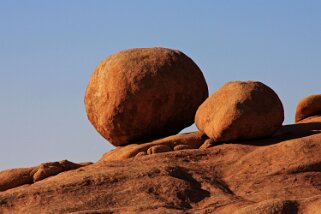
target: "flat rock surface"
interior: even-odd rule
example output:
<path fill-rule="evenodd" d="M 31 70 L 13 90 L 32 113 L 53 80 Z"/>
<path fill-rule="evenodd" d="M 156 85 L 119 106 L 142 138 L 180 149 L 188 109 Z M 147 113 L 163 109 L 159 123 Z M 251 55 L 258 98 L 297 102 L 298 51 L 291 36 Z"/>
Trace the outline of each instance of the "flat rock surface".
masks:
<path fill-rule="evenodd" d="M 301 213 L 318 213 L 321 209 L 321 116 L 315 116 L 310 119 L 306 119 L 301 123 L 285 126 L 272 137 L 260 140 L 246 141 L 240 141 L 227 144 L 218 144 L 206 149 L 191 149 L 154 154 L 122 160 L 112 161 L 102 161 L 77 169 L 61 173 L 37 182 L 0 192 L 0 213 L 134 213 Z"/>

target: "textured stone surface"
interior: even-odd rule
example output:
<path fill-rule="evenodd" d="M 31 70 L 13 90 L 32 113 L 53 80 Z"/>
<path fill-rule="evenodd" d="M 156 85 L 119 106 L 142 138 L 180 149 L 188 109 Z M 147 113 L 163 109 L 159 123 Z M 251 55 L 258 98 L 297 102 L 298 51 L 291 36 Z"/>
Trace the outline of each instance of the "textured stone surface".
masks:
<path fill-rule="evenodd" d="M 102 161 L 77 169 L 58 174 L 32 184 L 10 189 L 0 193 L 0 213 L 149 213 L 184 213 L 247 214 L 268 213 L 278 214 L 291 213 L 317 214 L 321 209 L 321 117 L 314 116 L 297 124 L 284 126 L 272 137 L 263 139 L 237 142 L 227 144 L 217 143 L 211 148 L 190 150 L 174 151 L 115 161 Z"/>
<path fill-rule="evenodd" d="M 124 145 L 141 141 L 146 141 L 178 133 L 182 129 L 192 124 L 194 119 L 195 113 L 198 107 L 208 97 L 208 90 L 205 80 L 201 71 L 195 63 L 188 57 L 180 51 L 163 48 L 137 48 L 119 52 L 108 57 L 99 64 L 92 75 L 87 88 L 85 96 L 85 102 L 87 114 L 89 119 L 98 132 L 112 144 L 116 146 Z"/>
<path fill-rule="evenodd" d="M 248 81 L 244 82 L 240 81 L 236 81 L 232 82 L 228 82 L 210 96 L 198 109 L 195 118 L 196 126 L 208 136 L 216 141 L 231 141 L 241 139 L 251 139 L 264 137 L 272 135 L 276 130 L 280 128 L 284 119 L 284 112 L 282 104 L 276 93 L 272 89 L 260 82 Z"/>
<path fill-rule="evenodd" d="M 125 146 L 118 147 L 113 150 L 109 151 L 103 155 L 99 161 L 109 161 L 126 159 L 134 157 L 142 156 L 150 154 L 154 154 L 163 152 L 167 152 L 179 150 L 192 149 L 197 149 L 201 147 L 208 137 L 201 132 L 195 132 L 191 133 L 179 134 L 141 144 L 132 144 Z"/>
<path fill-rule="evenodd" d="M 311 95 L 306 97 L 301 100 L 300 101 L 297 106 L 295 116 L 295 122 L 298 122 L 305 119 L 306 118 L 315 115 L 321 115 L 321 94 L 314 94 L 316 95 Z"/>
<path fill-rule="evenodd" d="M 59 173 L 75 169 L 91 164 L 90 162 L 80 163 L 75 163 L 65 160 L 57 162 L 53 162 L 43 163 L 38 166 L 27 168 L 19 168 L 1 171 L 0 174 L 0 191 L 5 191 L 5 190 L 13 188 L 27 184 L 31 184 L 37 182 L 46 178 L 52 176 L 59 174 Z"/>

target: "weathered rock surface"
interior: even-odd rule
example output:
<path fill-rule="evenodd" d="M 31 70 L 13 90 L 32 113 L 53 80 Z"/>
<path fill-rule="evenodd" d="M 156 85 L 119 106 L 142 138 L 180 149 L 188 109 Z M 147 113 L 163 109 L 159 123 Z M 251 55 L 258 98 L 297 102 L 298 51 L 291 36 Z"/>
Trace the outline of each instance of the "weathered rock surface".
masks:
<path fill-rule="evenodd" d="M 112 144 L 118 146 L 149 140 L 176 134 L 184 128 L 193 124 L 195 113 L 200 104 L 207 98 L 208 94 L 207 84 L 201 71 L 195 63 L 188 57 L 180 51 L 163 48 L 137 48 L 119 52 L 110 56 L 101 62 L 95 70 L 89 82 L 85 96 L 85 102 L 87 114 L 89 119 L 98 132 Z"/>
<path fill-rule="evenodd" d="M 48 177 L 53 176 L 66 171 L 76 169 L 93 163 L 88 162 L 82 163 L 74 163 L 67 160 L 63 160 L 58 162 L 53 162 L 43 163 L 38 166 L 27 168 L 19 168 L 1 171 L 0 174 L 0 191 L 2 191 L 20 186 L 27 184 L 31 184 L 44 179 Z"/>
<path fill-rule="evenodd" d="M 134 157 L 140 157 L 146 155 L 173 151 L 189 149 L 199 149 L 208 137 L 201 132 L 195 132 L 193 133 L 179 134 L 156 140 L 147 143 L 141 144 L 132 144 L 122 147 L 118 147 L 111 151 L 105 153 L 99 161 L 109 161 L 126 159 Z"/>
<path fill-rule="evenodd" d="M 225 84 L 208 98 L 198 109 L 195 118 L 196 126 L 208 136 L 216 141 L 230 141 L 242 139 L 251 139 L 265 137 L 271 135 L 280 128 L 284 119 L 284 112 L 282 104 L 276 93 L 272 89 L 260 82 L 248 81 L 233 81 Z"/>
<path fill-rule="evenodd" d="M 321 94 L 314 94 L 316 95 L 311 95 L 304 98 L 298 103 L 296 110 L 295 118 L 295 122 L 298 122 L 305 119 L 306 118 L 315 115 L 321 115 Z"/>
<path fill-rule="evenodd" d="M 228 144 L 218 144 L 206 149 L 191 149 L 167 152 L 114 161 L 109 160 L 103 161 L 53 176 L 34 183 L 0 192 L 0 213 L 148 213 L 213 213 L 217 214 L 245 213 L 249 214 L 268 213 L 278 214 L 289 213 L 293 214 L 298 213 L 311 214 L 319 213 L 321 207 L 321 116 L 314 116 L 297 124 L 284 126 L 270 138 L 235 142 Z"/>

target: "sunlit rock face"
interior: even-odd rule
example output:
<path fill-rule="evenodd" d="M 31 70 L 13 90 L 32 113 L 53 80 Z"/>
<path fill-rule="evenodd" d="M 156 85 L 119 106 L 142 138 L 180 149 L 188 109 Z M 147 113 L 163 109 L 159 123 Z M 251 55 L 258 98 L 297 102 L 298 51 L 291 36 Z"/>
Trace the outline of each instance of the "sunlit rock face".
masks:
<path fill-rule="evenodd" d="M 282 103 L 276 93 L 270 88 L 261 82 L 251 81 L 233 81 L 225 84 L 215 92 L 201 105 L 197 111 L 195 119 L 196 126 L 208 136 L 216 141 L 230 141 L 244 139 L 252 139 L 266 137 L 271 135 L 280 128 L 284 119 L 284 112 Z"/>
<path fill-rule="evenodd" d="M 299 122 L 311 116 L 317 115 L 321 115 L 321 94 L 315 94 L 303 98 L 298 104 L 296 110 L 295 118 L 295 122 Z"/>
<path fill-rule="evenodd" d="M 112 144 L 116 146 L 124 145 L 176 134 L 184 128 L 193 124 L 196 111 L 198 107 L 208 96 L 208 89 L 203 74 L 197 65 L 188 57 L 180 51 L 164 48 L 137 48 L 119 52 L 108 57 L 99 64 L 92 75 L 87 88 L 85 96 L 85 102 L 87 114 L 89 119 L 98 132 Z"/>

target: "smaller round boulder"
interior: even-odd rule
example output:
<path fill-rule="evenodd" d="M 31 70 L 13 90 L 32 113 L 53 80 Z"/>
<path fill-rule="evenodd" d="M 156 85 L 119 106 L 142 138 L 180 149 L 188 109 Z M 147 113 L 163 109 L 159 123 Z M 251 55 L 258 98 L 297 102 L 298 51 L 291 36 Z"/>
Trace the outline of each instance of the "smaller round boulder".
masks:
<path fill-rule="evenodd" d="M 196 126 L 208 136 L 216 141 L 230 141 L 242 139 L 249 139 L 265 137 L 271 135 L 282 126 L 284 118 L 284 112 L 282 103 L 276 93 L 270 88 L 261 82 L 251 81 L 233 81 L 225 84 L 208 98 L 205 101 L 198 109 L 195 118 Z"/>
<path fill-rule="evenodd" d="M 302 120 L 311 116 L 317 115 L 321 115 L 321 94 L 314 94 L 316 95 L 311 95 L 306 97 L 301 100 L 300 101 L 297 106 L 295 116 L 295 122 L 298 122 Z"/>

